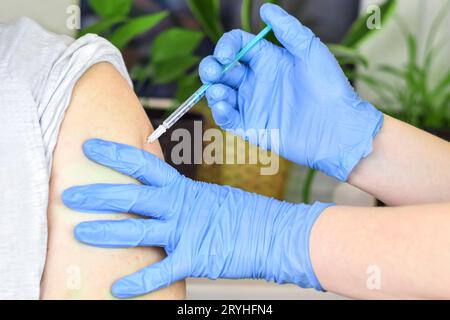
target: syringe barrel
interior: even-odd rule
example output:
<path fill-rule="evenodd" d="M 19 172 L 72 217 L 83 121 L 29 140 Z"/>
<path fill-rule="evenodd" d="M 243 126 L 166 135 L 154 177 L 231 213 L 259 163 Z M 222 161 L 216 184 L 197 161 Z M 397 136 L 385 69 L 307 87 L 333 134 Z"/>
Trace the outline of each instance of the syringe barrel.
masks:
<path fill-rule="evenodd" d="M 202 99 L 205 94 L 206 90 L 210 87 L 210 84 L 205 84 L 202 86 L 196 91 L 176 109 L 163 123 L 163 125 L 167 128 L 169 128 L 175 123 L 186 113 L 193 107 Z"/>

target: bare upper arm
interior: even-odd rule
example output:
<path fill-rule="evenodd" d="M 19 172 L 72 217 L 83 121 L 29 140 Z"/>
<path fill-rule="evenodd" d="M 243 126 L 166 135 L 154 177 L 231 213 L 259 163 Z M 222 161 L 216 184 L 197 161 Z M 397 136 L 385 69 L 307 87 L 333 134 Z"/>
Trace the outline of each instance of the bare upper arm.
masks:
<path fill-rule="evenodd" d="M 52 172 L 48 213 L 49 239 L 47 257 L 43 279 L 41 285 L 41 298 L 92 298 L 96 299 L 111 298 L 110 287 L 115 280 L 165 257 L 162 248 L 105 249 L 90 247 L 77 242 L 73 236 L 73 227 L 79 222 L 87 220 L 106 219 L 122 219 L 128 217 L 124 214 L 115 214 L 99 215 L 74 212 L 63 205 L 60 197 L 63 190 L 74 185 L 94 183 L 138 183 L 132 179 L 87 160 L 82 151 L 82 143 L 90 138 L 100 138 L 128 144 L 142 148 L 161 157 L 162 153 L 158 144 L 145 145 L 145 139 L 153 129 L 139 101 L 123 77 L 109 63 L 100 63 L 90 68 L 77 83 L 74 89 L 71 101 L 62 124 L 54 154 Z M 183 298 L 185 293 L 184 282 L 180 282 L 146 297 L 161 298 Z"/>

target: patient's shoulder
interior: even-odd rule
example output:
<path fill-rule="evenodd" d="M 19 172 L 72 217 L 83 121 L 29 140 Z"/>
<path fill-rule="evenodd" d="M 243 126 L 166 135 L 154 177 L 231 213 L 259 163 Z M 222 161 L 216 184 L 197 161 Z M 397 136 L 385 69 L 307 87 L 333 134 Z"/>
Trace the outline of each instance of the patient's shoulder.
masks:
<path fill-rule="evenodd" d="M 69 186 L 68 182 L 72 181 L 77 172 L 90 168 L 94 169 L 91 162 L 85 157 L 82 151 L 82 144 L 89 139 L 98 138 L 123 143 L 144 149 L 162 158 L 162 152 L 158 143 L 146 144 L 146 138 L 153 130 L 149 119 L 129 83 L 113 65 L 103 61 L 90 67 L 77 82 L 72 93 L 71 99 L 59 132 L 56 147 L 53 153 L 52 180 L 51 190 L 52 198 L 59 200 L 60 193 Z M 105 169 L 95 165 L 95 171 L 99 174 Z"/>
<path fill-rule="evenodd" d="M 110 63 L 98 63 L 89 68 L 78 81 L 73 91 L 71 100 L 62 124 L 54 154 L 48 211 L 49 240 L 47 257 L 42 285 L 42 298 L 60 298 L 65 297 L 85 299 L 94 299 L 111 298 L 109 293 L 111 285 L 117 279 L 163 259 L 165 255 L 161 248 L 138 247 L 109 250 L 82 245 L 73 239 L 73 229 L 77 223 L 88 220 L 132 218 L 126 214 L 106 214 L 98 215 L 75 212 L 64 206 L 61 201 L 61 192 L 69 187 L 94 183 L 136 183 L 138 182 L 109 168 L 101 166 L 89 160 L 82 152 L 82 143 L 91 138 L 99 138 L 116 141 L 142 148 L 146 137 L 153 129 L 139 101 L 126 79 Z M 180 282 L 144 297 L 142 298 L 183 298 L 185 293 L 184 282 Z M 79 285 L 72 288 L 67 285 L 68 272 L 76 272 L 75 279 Z M 152 144 L 148 151 L 161 156 L 161 151 L 158 144 Z"/>
<path fill-rule="evenodd" d="M 70 117 L 72 125 L 76 127 L 84 127 L 86 138 L 96 137 L 115 140 L 115 141 L 148 148 L 145 144 L 146 137 L 153 131 L 151 124 L 139 100 L 127 81 L 114 66 L 107 62 L 104 62 L 93 65 L 79 80 L 74 89 L 69 109 L 65 117 Z M 150 146 L 148 150 L 159 155 L 162 154 L 158 144 Z M 91 124 L 86 127 L 86 123 Z M 129 140 L 134 138 L 134 142 Z"/>

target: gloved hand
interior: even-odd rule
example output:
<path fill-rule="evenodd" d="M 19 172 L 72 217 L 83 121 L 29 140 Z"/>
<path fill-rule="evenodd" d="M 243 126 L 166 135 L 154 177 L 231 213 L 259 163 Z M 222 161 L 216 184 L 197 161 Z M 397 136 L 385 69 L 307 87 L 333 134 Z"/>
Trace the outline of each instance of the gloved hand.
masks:
<path fill-rule="evenodd" d="M 199 72 L 203 83 L 217 83 L 210 87 L 206 94 L 214 119 L 219 126 L 230 131 L 241 130 L 235 133 L 252 142 L 273 150 L 291 161 L 317 169 L 344 182 L 356 164 L 372 151 L 372 141 L 382 126 L 383 115 L 369 103 L 361 99 L 351 86 L 337 62 L 326 46 L 306 27 L 278 6 L 271 4 L 266 4 L 261 7 L 261 17 L 265 23 L 272 26 L 275 35 L 284 48 L 263 40 L 241 59 L 241 64 L 222 76 L 221 72 L 223 65 L 228 64 L 241 48 L 252 39 L 253 35 L 240 30 L 234 30 L 225 34 L 218 42 L 213 56 L 206 57 L 200 65 Z M 267 144 L 265 140 L 272 129 L 279 130 L 280 142 L 276 149 L 270 139 Z M 268 130 L 266 135 L 248 135 L 244 132 L 250 129 L 256 130 L 263 129 Z"/>
<path fill-rule="evenodd" d="M 309 253 L 309 239 L 311 229 L 316 219 L 330 204 L 316 203 L 312 206 L 301 204 L 291 204 L 229 187 L 194 181 L 181 175 L 174 169 L 154 155 L 130 146 L 95 139 L 84 143 L 84 152 L 92 160 L 138 179 L 145 185 L 132 184 L 120 185 L 99 184 L 74 187 L 64 191 L 62 198 L 65 204 L 72 209 L 102 212 L 129 212 L 153 218 L 149 219 L 127 219 L 119 221 L 94 221 L 80 223 L 75 229 L 75 237 L 80 241 L 94 246 L 109 247 L 158 246 L 164 247 L 168 255 L 165 259 L 117 281 L 112 288 L 112 294 L 121 298 L 139 295 L 167 286 L 176 281 L 187 277 L 230 278 L 245 278 L 264 279 L 281 283 L 294 283 L 302 287 L 322 289 L 312 269 Z"/>

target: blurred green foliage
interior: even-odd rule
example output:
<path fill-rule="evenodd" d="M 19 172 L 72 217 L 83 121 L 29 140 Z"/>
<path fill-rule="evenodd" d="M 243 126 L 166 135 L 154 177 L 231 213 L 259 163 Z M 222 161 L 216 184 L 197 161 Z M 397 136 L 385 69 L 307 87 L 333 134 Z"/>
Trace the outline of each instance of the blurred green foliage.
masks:
<path fill-rule="evenodd" d="M 367 26 L 367 22 L 370 18 L 373 13 L 368 12 L 368 13 L 363 14 L 354 22 L 342 41 L 341 44 L 344 46 L 353 48 L 357 47 L 362 43 L 366 41 L 375 34 L 377 29 L 369 29 Z M 391 18 L 395 10 L 397 2 L 390 0 L 386 1 L 379 6 L 381 23 L 380 27 L 382 28 Z"/>
<path fill-rule="evenodd" d="M 132 6 L 132 0 L 117 0 L 113 1 L 95 0 L 89 0 L 89 5 L 100 19 L 97 22 L 90 26 L 81 30 L 78 36 L 82 36 L 88 33 L 95 33 L 103 36 L 112 42 L 118 49 L 123 50 L 128 45 L 130 41 L 153 28 L 162 20 L 168 16 L 168 12 L 163 11 L 153 14 L 136 17 L 130 17 L 130 13 Z"/>
<path fill-rule="evenodd" d="M 126 16 L 130 12 L 132 5 L 132 1 L 126 0 L 116 0 L 112 1 L 96 0 L 90 0 L 89 3 L 91 7 L 101 18 L 105 19 L 109 18 Z"/>
<path fill-rule="evenodd" d="M 176 102 L 180 102 L 189 96 L 200 84 L 196 70 L 192 71 L 194 66 L 199 62 L 200 58 L 195 55 L 195 50 L 203 39 L 205 35 L 215 43 L 223 35 L 224 29 L 220 16 L 220 0 L 186 0 L 188 6 L 204 32 L 179 28 L 173 28 L 164 31 L 155 38 L 149 53 L 149 61 L 132 66 L 131 73 L 132 78 L 136 81 L 138 90 L 148 80 L 154 84 L 177 83 Z M 89 0 L 89 4 L 99 18 L 97 22 L 81 31 L 78 35 L 82 36 L 87 33 L 95 33 L 105 37 L 121 50 L 125 50 L 130 42 L 144 33 L 151 30 L 160 22 L 168 16 L 168 12 L 163 11 L 152 14 L 135 17 L 131 17 L 132 0 L 117 0 L 113 1 L 95 0 Z M 342 66 L 357 65 L 367 66 L 367 60 L 357 51 L 357 46 L 376 30 L 367 28 L 364 22 L 368 18 L 364 15 L 354 23 L 343 44 L 330 44 L 329 47 Z M 252 29 L 252 9 L 255 4 L 254 0 L 242 0 L 241 11 L 241 27 L 248 32 L 259 32 Z M 382 16 L 389 16 L 395 6 L 395 0 L 388 0 L 381 6 Z M 268 39 L 278 44 L 273 34 L 269 34 Z M 269 0 L 264 2 L 278 3 L 278 0 Z M 350 78 L 354 73 L 346 72 Z M 384 22 L 388 18 L 382 18 Z"/>
<path fill-rule="evenodd" d="M 187 0 L 187 3 L 191 11 L 195 17 L 202 27 L 204 32 L 210 39 L 216 43 L 223 34 L 224 30 L 220 17 L 220 0 Z"/>
<path fill-rule="evenodd" d="M 197 78 L 196 72 L 191 74 L 187 72 L 200 62 L 201 58 L 195 55 L 195 51 L 198 46 L 204 37 L 203 32 L 181 28 L 171 28 L 160 33 L 154 40 L 149 55 L 149 61 L 145 66 L 137 65 L 132 70 L 132 74 L 140 86 L 149 78 L 154 84 L 164 84 L 176 82 L 177 84 L 176 102 L 184 100 L 188 95 L 187 91 L 191 88 L 193 89 L 199 85 L 199 80 L 194 81 L 194 74 Z"/>
<path fill-rule="evenodd" d="M 435 36 L 448 14 L 450 6 L 450 0 L 434 19 L 426 38 L 425 51 L 421 58 L 417 37 L 407 28 L 405 22 L 398 17 L 397 21 L 402 32 L 405 43 L 407 59 L 406 63 L 402 66 L 383 64 L 376 66 L 375 71 L 382 75 L 387 75 L 395 81 L 387 83 L 379 77 L 365 73 L 359 74 L 358 78 L 366 83 L 376 94 L 378 98 L 377 105 L 384 112 L 420 128 L 435 130 L 450 127 L 450 67 L 443 70 L 441 65 L 438 69 L 434 64 L 437 60 L 438 55 L 442 53 L 443 47 L 448 44 L 446 38 L 435 44 Z M 436 70 L 443 75 L 439 78 L 435 74 Z"/>

